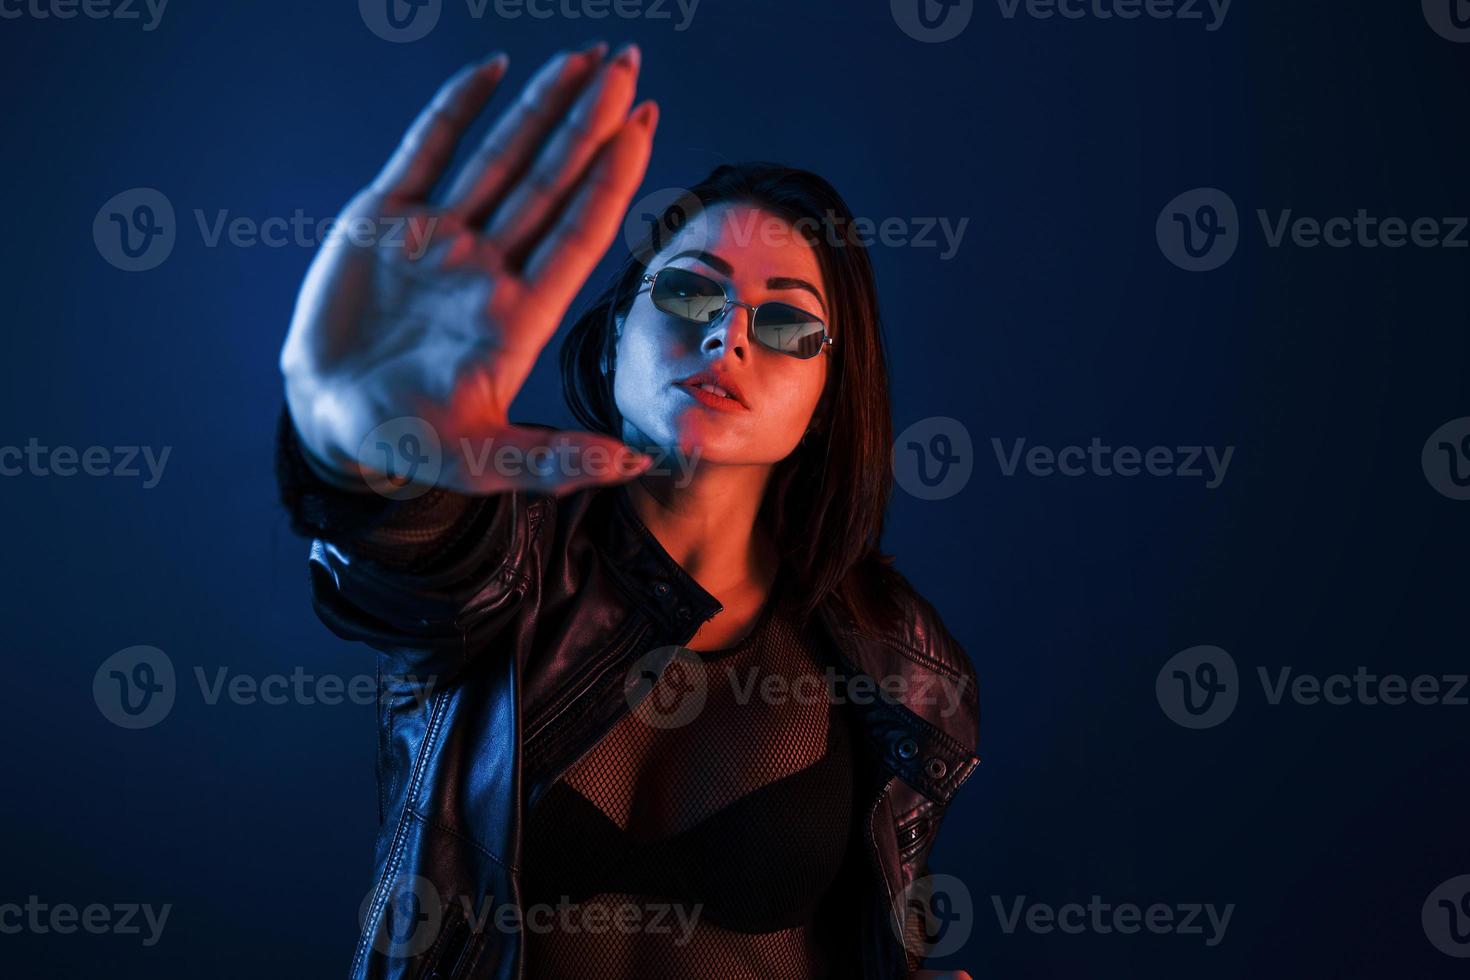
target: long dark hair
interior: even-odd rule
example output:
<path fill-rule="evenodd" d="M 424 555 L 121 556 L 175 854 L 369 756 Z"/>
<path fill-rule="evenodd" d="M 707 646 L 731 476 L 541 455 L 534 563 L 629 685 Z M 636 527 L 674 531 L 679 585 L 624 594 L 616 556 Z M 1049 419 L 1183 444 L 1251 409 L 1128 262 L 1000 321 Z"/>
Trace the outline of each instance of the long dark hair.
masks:
<path fill-rule="evenodd" d="M 887 604 L 894 586 L 891 559 L 878 549 L 892 483 L 890 464 L 892 428 L 887 369 L 874 274 L 865 245 L 844 233 L 853 227 L 853 214 L 829 182 L 810 172 L 763 161 L 717 166 L 703 181 L 672 199 L 649 227 L 648 239 L 635 248 L 603 293 L 575 322 L 560 354 L 564 394 L 571 412 L 587 429 L 621 438 L 623 421 L 612 392 L 618 318 L 626 316 L 650 260 L 678 229 L 698 211 L 719 204 L 747 204 L 781 217 L 815 246 L 827 290 L 836 341 L 827 355 L 834 359 L 808 435 L 800 446 L 776 466 L 758 516 L 779 545 L 787 573 L 793 577 L 799 619 L 805 622 L 829 595 L 835 595 L 864 628 L 875 629 L 894 607 Z"/>

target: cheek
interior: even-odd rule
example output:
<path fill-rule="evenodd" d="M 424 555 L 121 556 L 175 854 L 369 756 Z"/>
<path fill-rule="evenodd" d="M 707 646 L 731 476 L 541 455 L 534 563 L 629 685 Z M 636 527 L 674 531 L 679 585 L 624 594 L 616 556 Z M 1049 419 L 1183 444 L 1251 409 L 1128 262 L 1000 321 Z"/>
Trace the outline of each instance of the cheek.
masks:
<path fill-rule="evenodd" d="M 687 358 L 690 352 L 689 341 L 667 323 L 667 319 L 656 315 L 646 315 L 637 310 L 626 319 L 617 347 L 616 361 L 619 374 L 626 370 L 629 374 L 645 378 L 666 373 L 668 366 Z"/>
<path fill-rule="evenodd" d="M 646 418 L 651 387 L 649 376 L 651 363 L 644 348 L 636 343 L 630 343 L 626 337 L 618 344 L 613 379 L 614 399 L 621 415 L 641 429 L 646 429 Z"/>
<path fill-rule="evenodd" d="M 762 386 L 763 408 L 757 415 L 761 429 L 774 444 L 788 449 L 795 447 L 805 432 L 823 393 L 826 377 L 826 368 L 792 362 L 791 369 L 775 372 L 772 383 Z"/>
<path fill-rule="evenodd" d="M 666 395 L 667 382 L 663 377 L 670 359 L 675 340 L 656 324 L 642 317 L 630 316 L 625 322 L 616 350 L 613 383 L 614 399 L 621 415 L 648 435 L 668 435 L 656 431 L 658 415 L 667 409 L 658 400 Z"/>

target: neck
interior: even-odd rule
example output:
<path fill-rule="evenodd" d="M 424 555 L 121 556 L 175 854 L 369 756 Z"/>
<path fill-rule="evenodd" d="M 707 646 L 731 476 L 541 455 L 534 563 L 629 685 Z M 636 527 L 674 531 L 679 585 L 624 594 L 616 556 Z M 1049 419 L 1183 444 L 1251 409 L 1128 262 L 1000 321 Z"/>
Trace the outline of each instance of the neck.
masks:
<path fill-rule="evenodd" d="M 779 558 L 770 537 L 757 523 L 761 502 L 773 468 L 769 465 L 713 465 L 705 463 L 687 486 L 676 487 L 672 476 L 643 476 L 629 484 L 629 498 L 636 513 L 671 557 L 705 589 L 717 597 L 755 587 L 763 591 L 774 578 Z"/>

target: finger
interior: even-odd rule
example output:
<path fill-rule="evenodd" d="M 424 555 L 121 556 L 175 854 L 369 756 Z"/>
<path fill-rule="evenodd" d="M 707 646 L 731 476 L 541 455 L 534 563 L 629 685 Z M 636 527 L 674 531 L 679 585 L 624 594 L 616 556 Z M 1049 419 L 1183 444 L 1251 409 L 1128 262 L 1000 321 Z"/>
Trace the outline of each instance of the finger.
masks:
<path fill-rule="evenodd" d="M 427 196 L 445 169 L 463 133 L 485 105 L 503 77 L 508 63 L 507 55 L 501 53 L 481 62 L 464 67 L 447 81 L 410 127 L 393 155 L 375 180 L 373 189 L 385 195 L 410 199 L 421 199 Z"/>
<path fill-rule="evenodd" d="M 616 136 L 605 144 L 556 224 L 538 246 L 526 266 L 524 278 L 533 291 L 542 292 L 551 301 L 570 304 L 616 236 L 633 195 L 644 178 L 658 119 L 658 106 L 650 100 L 633 112 Z"/>
<path fill-rule="evenodd" d="M 553 137 L 539 152 L 529 171 L 520 179 L 488 224 L 487 237 L 523 257 L 534 244 L 534 237 L 563 202 L 601 146 L 618 131 L 626 119 L 634 97 L 640 61 L 640 49 L 630 43 L 603 69 L 595 83 L 586 89 L 568 115 L 560 123 Z"/>
<path fill-rule="evenodd" d="M 606 51 L 606 44 L 600 43 L 580 52 L 563 54 L 547 62 L 527 85 L 516 102 L 495 124 L 457 174 L 445 198 L 445 206 L 461 216 L 467 224 L 478 225 L 503 196 L 513 181 L 531 165 L 537 149 L 594 74 Z"/>
<path fill-rule="evenodd" d="M 613 438 L 601 434 L 516 425 L 497 428 L 484 437 L 460 439 L 461 458 L 446 467 L 440 483 L 467 494 L 484 495 L 516 490 L 562 495 L 590 486 L 611 485 L 629 481 L 653 465 L 654 460 Z"/>

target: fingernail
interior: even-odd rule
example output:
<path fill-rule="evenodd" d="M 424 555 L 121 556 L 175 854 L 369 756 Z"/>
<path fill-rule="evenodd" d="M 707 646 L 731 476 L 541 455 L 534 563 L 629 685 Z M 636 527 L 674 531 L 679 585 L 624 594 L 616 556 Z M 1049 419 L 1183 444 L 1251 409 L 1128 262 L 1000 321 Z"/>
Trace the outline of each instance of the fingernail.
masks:
<path fill-rule="evenodd" d="M 633 116 L 634 122 L 639 126 L 651 130 L 656 123 L 659 116 L 658 105 L 654 102 L 650 101 L 645 103 L 636 110 Z"/>
<path fill-rule="evenodd" d="M 653 463 L 652 457 L 630 449 L 624 449 L 619 452 L 615 465 L 618 470 L 631 473 L 641 472 Z"/>
<path fill-rule="evenodd" d="M 641 52 L 635 43 L 630 42 L 622 47 L 613 62 L 620 67 L 636 69 L 641 63 Z"/>

